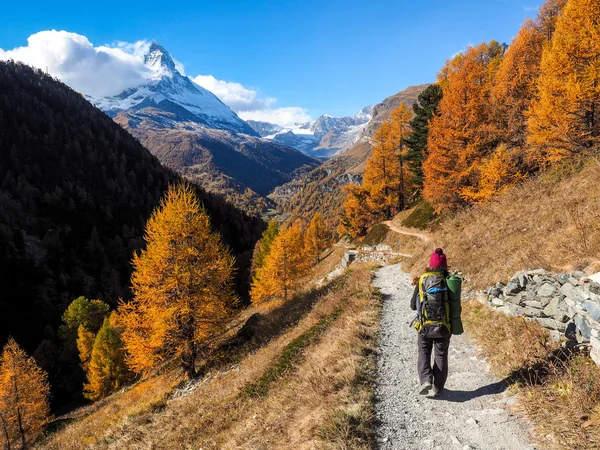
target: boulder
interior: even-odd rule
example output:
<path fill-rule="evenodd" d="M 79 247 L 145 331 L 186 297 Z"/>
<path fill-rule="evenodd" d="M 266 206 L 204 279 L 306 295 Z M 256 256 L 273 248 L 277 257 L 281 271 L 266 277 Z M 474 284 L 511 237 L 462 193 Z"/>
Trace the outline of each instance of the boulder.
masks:
<path fill-rule="evenodd" d="M 548 304 L 544 309 L 543 312 L 546 317 L 552 317 L 556 315 L 559 311 L 559 298 L 555 296 Z"/>
<path fill-rule="evenodd" d="M 510 281 L 503 290 L 505 297 L 507 296 L 514 295 L 522 291 L 522 289 L 519 285 L 519 284 L 512 281 Z"/>
<path fill-rule="evenodd" d="M 556 278 L 558 282 L 562 285 L 568 282 L 569 277 L 567 274 L 563 273 L 557 273 Z"/>
<path fill-rule="evenodd" d="M 497 311 L 504 314 L 508 316 L 516 316 L 517 314 L 513 311 L 509 305 L 506 305 L 499 307 L 495 310 Z"/>
<path fill-rule="evenodd" d="M 543 307 L 545 307 L 550 303 L 553 298 L 554 297 L 542 297 L 538 299 L 541 303 Z"/>
<path fill-rule="evenodd" d="M 505 303 L 502 299 L 495 297 L 493 299 L 492 297 L 491 303 L 496 307 L 500 307 L 505 305 Z"/>
<path fill-rule="evenodd" d="M 530 270 L 525 273 L 528 275 L 543 275 L 541 276 L 547 275 L 550 273 L 543 269 L 533 269 L 535 270 Z"/>
<path fill-rule="evenodd" d="M 591 334 L 591 328 L 588 321 L 586 317 L 578 313 L 573 319 L 577 328 L 578 335 L 582 336 L 581 337 L 583 342 L 589 341 Z"/>
<path fill-rule="evenodd" d="M 526 300 L 525 302 L 524 300 L 524 305 L 531 308 L 538 309 L 542 309 L 543 307 L 542 302 L 535 300 Z"/>
<path fill-rule="evenodd" d="M 600 365 L 600 341 L 599 337 L 591 336 L 590 341 L 591 347 L 590 356 L 594 361 L 597 365 Z"/>
<path fill-rule="evenodd" d="M 559 289 L 560 293 L 566 297 L 570 298 L 577 301 L 581 301 L 584 300 L 579 294 L 579 293 L 571 283 L 566 283 Z"/>
<path fill-rule="evenodd" d="M 570 275 L 574 278 L 578 280 L 579 280 L 588 276 L 587 275 L 585 272 L 581 271 L 572 271 Z"/>
<path fill-rule="evenodd" d="M 512 303 L 517 305 L 522 304 L 525 298 L 526 298 L 526 294 L 523 292 L 521 292 L 512 297 L 511 302 Z"/>
<path fill-rule="evenodd" d="M 546 282 L 539 287 L 537 291 L 537 295 L 541 297 L 549 297 L 553 295 L 557 290 L 556 286 L 553 284 Z"/>
<path fill-rule="evenodd" d="M 591 318 L 595 321 L 600 321 L 600 304 L 594 301 L 591 300 L 587 300 L 583 302 L 583 306 L 588 313 L 590 314 Z"/>
<path fill-rule="evenodd" d="M 563 332 L 566 328 L 566 324 L 559 322 L 554 319 L 550 318 L 539 318 L 535 320 L 543 327 L 548 329 L 555 330 Z"/>
<path fill-rule="evenodd" d="M 583 286 L 577 286 L 576 285 L 575 290 L 581 299 L 586 300 L 591 298 L 590 292 L 586 290 L 587 289 Z"/>

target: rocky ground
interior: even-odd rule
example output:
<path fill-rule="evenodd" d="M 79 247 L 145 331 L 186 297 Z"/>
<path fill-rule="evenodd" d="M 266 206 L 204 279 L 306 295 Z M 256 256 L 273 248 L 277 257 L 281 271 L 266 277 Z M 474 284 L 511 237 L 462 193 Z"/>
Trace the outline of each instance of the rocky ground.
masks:
<path fill-rule="evenodd" d="M 534 450 L 528 439 L 528 425 L 509 410 L 516 400 L 505 391 L 506 385 L 489 373 L 487 364 L 479 358 L 473 345 L 466 335 L 453 336 L 450 348 L 450 374 L 445 391 L 440 398 L 426 397 L 418 394 L 418 382 L 416 370 L 416 331 L 408 326 L 416 314 L 410 309 L 409 300 L 413 290 L 409 276 L 402 272 L 399 265 L 391 265 L 378 269 L 374 283 L 384 295 L 384 304 L 381 324 L 376 401 L 379 448 L 383 450 L 394 449 L 429 449 Z"/>

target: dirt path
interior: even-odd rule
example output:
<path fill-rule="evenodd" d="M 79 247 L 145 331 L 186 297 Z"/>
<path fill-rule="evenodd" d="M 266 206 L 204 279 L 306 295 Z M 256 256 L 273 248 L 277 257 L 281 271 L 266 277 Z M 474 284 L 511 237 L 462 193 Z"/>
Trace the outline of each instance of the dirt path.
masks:
<path fill-rule="evenodd" d="M 378 269 L 374 283 L 384 295 L 384 306 L 381 324 L 378 369 L 378 383 L 376 395 L 376 406 L 378 422 L 378 443 L 381 450 L 401 449 L 486 450 L 531 450 L 535 448 L 529 443 L 526 424 L 508 410 L 507 405 L 514 403 L 515 399 L 502 392 L 506 386 L 489 373 L 487 365 L 478 355 L 466 335 L 452 337 L 450 348 L 450 374 L 445 391 L 439 399 L 418 395 L 418 381 L 416 371 L 416 331 L 408 326 L 416 314 L 409 308 L 409 301 L 413 291 L 409 276 L 401 271 L 399 265 L 391 265 Z"/>
<path fill-rule="evenodd" d="M 388 228 L 397 233 L 410 236 L 414 236 L 422 240 L 426 241 L 430 240 L 428 236 L 422 233 L 419 233 L 411 231 L 405 228 L 401 228 L 396 226 L 391 222 L 393 221 L 384 221 L 382 223 L 389 227 Z"/>

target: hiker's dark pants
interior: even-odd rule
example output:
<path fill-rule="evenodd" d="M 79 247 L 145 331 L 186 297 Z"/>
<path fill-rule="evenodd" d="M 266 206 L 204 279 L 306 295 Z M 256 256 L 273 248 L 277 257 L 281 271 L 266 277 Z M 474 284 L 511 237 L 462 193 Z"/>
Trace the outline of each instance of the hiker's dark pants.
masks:
<path fill-rule="evenodd" d="M 418 337 L 418 368 L 420 383 L 431 382 L 439 392 L 443 389 L 447 379 L 448 373 L 448 352 L 450 340 L 450 336 L 437 339 L 426 338 L 419 334 Z M 431 365 L 431 359 L 432 349 L 434 352 L 434 359 L 433 368 Z"/>

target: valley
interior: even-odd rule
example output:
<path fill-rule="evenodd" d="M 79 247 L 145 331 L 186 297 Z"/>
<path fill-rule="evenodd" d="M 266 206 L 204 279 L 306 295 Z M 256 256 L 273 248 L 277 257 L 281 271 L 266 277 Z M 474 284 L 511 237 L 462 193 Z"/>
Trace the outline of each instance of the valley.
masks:
<path fill-rule="evenodd" d="M 141 5 L 134 1 L 113 9 L 70 11 L 55 5 L 7 5 L 5 27 L 0 27 L 0 450 L 159 449 L 459 449 L 600 450 L 600 189 L 600 3 L 596 0 L 546 0 L 535 8 L 508 0 L 499 9 L 481 2 L 436 6 L 397 2 L 359 5 L 302 2 Z M 12 36 L 48 24 L 83 31 L 41 29 L 19 44 Z"/>

